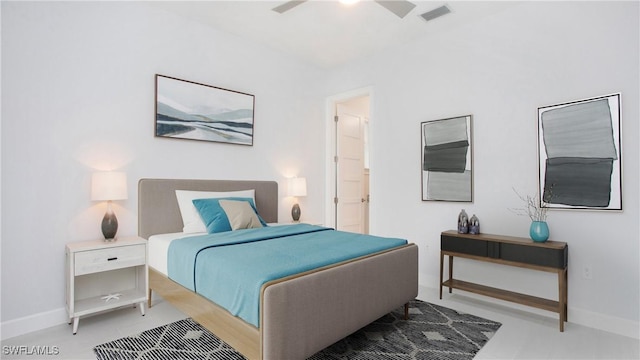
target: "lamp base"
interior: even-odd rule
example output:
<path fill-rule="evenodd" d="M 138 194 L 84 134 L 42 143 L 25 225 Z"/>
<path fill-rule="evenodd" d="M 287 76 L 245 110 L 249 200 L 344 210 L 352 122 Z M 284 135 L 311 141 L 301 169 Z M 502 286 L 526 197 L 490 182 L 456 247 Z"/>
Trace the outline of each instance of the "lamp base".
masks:
<path fill-rule="evenodd" d="M 106 241 L 116 241 L 115 236 L 117 232 L 118 224 L 117 219 L 113 211 L 112 212 L 110 201 L 109 204 L 108 209 L 102 221 L 101 228 Z"/>
<path fill-rule="evenodd" d="M 298 222 L 300 218 L 301 212 L 299 205 L 297 203 L 293 205 L 291 212 L 292 218 L 294 222 Z"/>

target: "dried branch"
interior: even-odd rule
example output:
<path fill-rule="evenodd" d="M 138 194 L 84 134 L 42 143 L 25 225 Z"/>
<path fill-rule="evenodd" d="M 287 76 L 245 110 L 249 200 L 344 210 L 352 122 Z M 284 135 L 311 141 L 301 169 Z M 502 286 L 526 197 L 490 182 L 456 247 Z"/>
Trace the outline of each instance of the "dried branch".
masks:
<path fill-rule="evenodd" d="M 527 216 L 533 221 L 546 221 L 547 216 L 547 212 L 549 208 L 544 206 L 540 206 L 541 202 L 539 200 L 538 195 L 533 196 L 533 197 L 529 195 L 523 196 L 516 191 L 515 188 L 512 188 L 516 194 L 525 204 L 525 208 L 510 208 L 509 210 L 515 214 L 519 216 Z"/>

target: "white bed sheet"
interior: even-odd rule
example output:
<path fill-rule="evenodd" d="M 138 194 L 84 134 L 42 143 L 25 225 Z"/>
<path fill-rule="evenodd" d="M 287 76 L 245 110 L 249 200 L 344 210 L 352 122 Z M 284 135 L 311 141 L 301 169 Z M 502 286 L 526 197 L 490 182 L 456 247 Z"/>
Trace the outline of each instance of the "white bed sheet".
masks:
<path fill-rule="evenodd" d="M 148 238 L 148 248 L 149 266 L 153 267 L 156 270 L 167 276 L 168 276 L 167 261 L 167 256 L 169 247 L 172 241 L 178 239 L 192 236 L 205 235 L 207 233 L 188 233 L 181 232 L 177 233 L 172 233 L 153 235 Z"/>

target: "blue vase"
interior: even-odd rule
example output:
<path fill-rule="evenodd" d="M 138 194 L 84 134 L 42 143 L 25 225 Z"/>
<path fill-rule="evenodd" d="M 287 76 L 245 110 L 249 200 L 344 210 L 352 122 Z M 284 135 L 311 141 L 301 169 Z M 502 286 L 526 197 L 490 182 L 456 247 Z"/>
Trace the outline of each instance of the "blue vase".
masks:
<path fill-rule="evenodd" d="M 547 223 L 543 221 L 533 221 L 530 227 L 530 235 L 531 239 L 535 242 L 546 242 L 549 237 L 549 228 Z"/>

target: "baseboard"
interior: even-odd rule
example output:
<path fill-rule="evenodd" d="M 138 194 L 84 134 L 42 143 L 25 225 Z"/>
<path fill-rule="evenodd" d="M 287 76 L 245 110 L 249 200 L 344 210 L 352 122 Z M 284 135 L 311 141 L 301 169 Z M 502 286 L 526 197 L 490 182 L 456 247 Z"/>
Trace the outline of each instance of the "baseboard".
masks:
<path fill-rule="evenodd" d="M 11 338 L 62 324 L 67 324 L 69 320 L 65 307 L 53 310 L 32 315 L 17 319 L 3 322 L 0 325 L 0 340 L 4 341 Z M 152 300 L 158 300 L 162 298 L 153 293 Z"/>
<path fill-rule="evenodd" d="M 629 320 L 589 311 L 569 306 L 568 308 L 569 318 L 569 322 L 592 328 L 601 330 L 636 339 L 640 339 L 640 323 Z M 17 319 L 0 323 L 0 340 L 4 340 L 68 322 L 67 312 L 65 308 L 61 308 L 32 315 Z M 546 316 L 552 317 L 551 313 L 516 304 L 495 300 L 504 306 L 522 310 L 529 311 Z M 486 301 L 487 299 L 494 300 L 490 298 L 466 292 L 459 291 L 466 296 Z M 424 284 L 420 284 L 421 287 L 435 291 L 439 289 Z M 434 279 L 435 283 L 438 283 L 438 279 Z M 157 299 L 154 293 L 153 299 Z"/>
<path fill-rule="evenodd" d="M 605 314 L 597 313 L 574 307 L 569 304 L 568 309 L 568 322 L 632 338 L 640 339 L 640 322 L 636 322 L 631 320 L 610 316 Z M 540 315 L 550 317 L 557 319 L 557 314 L 518 304 L 500 300 L 459 290 L 454 292 L 470 298 L 486 301 L 496 302 L 503 306 L 523 311 L 528 311 Z M 420 286 L 433 291 L 440 291 L 437 288 L 420 283 Z M 438 284 L 439 278 L 428 279 L 431 284 Z"/>
<path fill-rule="evenodd" d="M 4 340 L 36 331 L 66 323 L 68 323 L 68 316 L 65 307 L 53 310 L 32 315 L 17 319 L 3 322 L 0 325 L 0 339 L 4 341 Z"/>
<path fill-rule="evenodd" d="M 568 311 L 570 322 L 597 329 L 637 339 L 640 339 L 640 323 L 625 319 L 614 317 L 577 308 L 569 307 Z"/>

